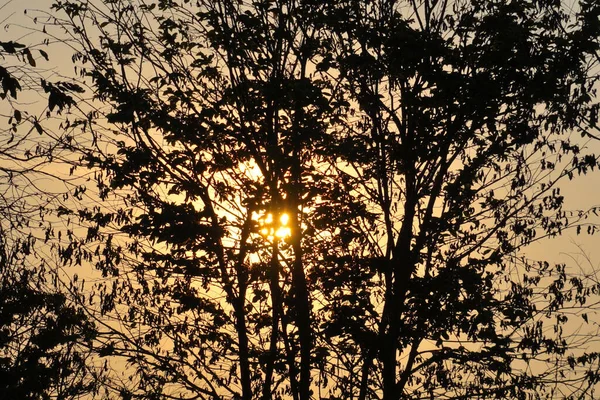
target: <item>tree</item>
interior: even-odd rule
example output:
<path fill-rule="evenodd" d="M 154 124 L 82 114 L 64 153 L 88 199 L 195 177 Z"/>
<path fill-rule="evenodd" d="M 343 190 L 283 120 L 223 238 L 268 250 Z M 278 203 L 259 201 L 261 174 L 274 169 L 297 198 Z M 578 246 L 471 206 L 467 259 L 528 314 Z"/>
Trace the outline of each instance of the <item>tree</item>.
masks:
<path fill-rule="evenodd" d="M 46 283 L 43 277 L 45 273 L 44 267 L 32 267 L 25 256 L 35 241 L 31 238 L 20 239 L 18 248 L 8 248 L 4 230 L 0 239 L 0 378 L 0 393 L 4 398 L 37 399 L 55 398 L 64 399 L 75 399 L 98 390 L 99 381 L 95 370 L 89 368 L 93 366 L 92 353 L 89 349 L 96 331 L 80 308 L 72 305 L 65 294 L 60 292 L 54 285 Z"/>
<path fill-rule="evenodd" d="M 69 83 L 62 87 L 43 81 L 41 87 L 37 81 L 36 58 L 42 57 L 48 60 L 47 52 L 12 41 L 0 41 L 0 75 L 2 111 L 8 110 L 8 128 L 2 130 L 2 140 L 0 144 L 0 397 L 15 399 L 74 399 L 97 392 L 103 375 L 94 368 L 93 353 L 90 348 L 97 331 L 81 308 L 68 298 L 68 289 L 62 285 L 60 272 L 45 252 L 49 249 L 39 242 L 48 241 L 52 227 L 47 218 L 59 192 L 46 189 L 41 180 L 50 178 L 47 167 L 52 157 L 59 154 L 56 142 L 37 138 L 48 130 L 42 127 L 42 119 L 23 109 L 17 99 L 20 94 L 34 88 L 50 93 L 48 98 L 50 111 L 61 112 L 74 102 L 68 91 L 77 88 Z"/>
<path fill-rule="evenodd" d="M 577 138 L 578 124 L 593 111 L 596 79 L 589 71 L 589 59 L 598 49 L 600 7 L 593 1 L 580 1 L 577 15 L 565 14 L 558 1 L 303 1 L 153 1 L 55 2 L 56 26 L 65 27 L 78 47 L 73 58 L 95 97 L 78 117 L 68 117 L 69 148 L 82 153 L 82 164 L 94 171 L 101 203 L 72 212 L 89 225 L 88 235 L 74 239 L 60 250 L 66 263 L 72 256 L 90 260 L 109 280 L 96 286 L 98 322 L 110 315 L 121 325 L 106 323 L 104 355 L 123 356 L 135 367 L 136 390 L 122 393 L 123 397 L 276 398 L 592 398 L 598 380 L 599 356 L 565 324 L 575 318 L 593 330 L 590 316 L 600 288 L 591 276 L 570 274 L 568 266 L 529 261 L 520 251 L 533 242 L 571 228 L 595 230 L 587 212 L 566 211 L 558 183 L 595 170 L 598 160 Z"/>

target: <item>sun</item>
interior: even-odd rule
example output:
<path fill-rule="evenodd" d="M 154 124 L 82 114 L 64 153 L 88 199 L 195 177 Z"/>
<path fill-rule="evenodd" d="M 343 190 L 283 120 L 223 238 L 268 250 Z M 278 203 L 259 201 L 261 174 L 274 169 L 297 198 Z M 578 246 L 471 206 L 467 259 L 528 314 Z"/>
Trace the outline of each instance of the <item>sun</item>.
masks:
<path fill-rule="evenodd" d="M 275 236 L 281 239 L 283 239 L 291 236 L 291 230 L 289 226 L 288 227 L 289 219 L 289 215 L 285 213 L 282 213 L 279 219 L 280 225 L 276 232 L 275 231 Z"/>
<path fill-rule="evenodd" d="M 283 239 L 287 238 L 291 236 L 291 229 L 288 225 L 290 220 L 290 216 L 285 212 L 280 214 L 277 219 L 272 213 L 268 213 L 261 218 L 259 218 L 260 231 L 259 231 L 261 235 L 271 240 L 275 238 L 279 239 Z"/>

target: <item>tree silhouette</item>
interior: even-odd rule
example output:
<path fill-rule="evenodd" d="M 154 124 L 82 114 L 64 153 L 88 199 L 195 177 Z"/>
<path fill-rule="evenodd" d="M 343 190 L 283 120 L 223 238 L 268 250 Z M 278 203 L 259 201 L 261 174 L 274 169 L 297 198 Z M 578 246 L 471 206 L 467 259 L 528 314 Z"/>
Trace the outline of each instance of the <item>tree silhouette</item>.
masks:
<path fill-rule="evenodd" d="M 81 308 L 75 304 L 68 294 L 68 288 L 62 286 L 56 266 L 44 251 L 41 239 L 49 239 L 52 227 L 46 219 L 54 205 L 58 191 L 45 190 L 40 178 L 48 179 L 49 173 L 45 170 L 53 156 L 59 153 L 53 140 L 39 140 L 44 130 L 41 119 L 23 109 L 17 98 L 22 93 L 35 88 L 48 94 L 49 109 L 60 112 L 74 102 L 68 92 L 78 88 L 69 82 L 65 87 L 42 81 L 43 89 L 37 81 L 36 58 L 49 58 L 45 50 L 35 50 L 20 43 L 0 41 L 0 85 L 1 110 L 8 110 L 8 128 L 3 128 L 0 144 L 0 397 L 8 399 L 73 399 L 97 392 L 102 376 L 94 367 L 91 348 L 96 330 Z"/>
<path fill-rule="evenodd" d="M 115 317 L 119 323 L 105 322 L 103 356 L 126 356 L 135 384 L 120 393 L 125 398 L 362 398 L 593 398 L 598 380 L 599 354 L 585 344 L 596 326 L 589 316 L 600 288 L 592 275 L 573 275 L 569 266 L 530 261 L 521 252 L 528 244 L 571 228 L 595 230 L 587 211 L 566 211 L 558 183 L 595 170 L 598 158 L 586 149 L 577 126 L 593 112 L 596 80 L 589 67 L 598 46 L 600 5 L 583 0 L 576 15 L 564 13 L 558 1 L 268 1 L 160 1 L 154 2 L 116 1 L 56 1 L 54 24 L 67 29 L 76 52 L 73 59 L 95 98 L 78 104 L 82 115 L 67 117 L 68 148 L 82 153 L 82 164 L 93 170 L 99 195 L 104 202 L 73 211 L 90 229 L 60 249 L 65 263 L 74 257 L 92 262 L 108 279 L 95 286 L 98 322 Z"/>

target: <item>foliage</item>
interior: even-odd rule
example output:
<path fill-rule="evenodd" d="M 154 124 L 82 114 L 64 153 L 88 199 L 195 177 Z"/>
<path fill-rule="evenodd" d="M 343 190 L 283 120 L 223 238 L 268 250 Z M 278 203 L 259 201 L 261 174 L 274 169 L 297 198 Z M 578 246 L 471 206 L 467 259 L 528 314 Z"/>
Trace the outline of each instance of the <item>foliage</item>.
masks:
<path fill-rule="evenodd" d="M 37 70 L 33 50 L 21 43 L 0 41 L 0 57 L 4 63 L 0 66 L 1 100 L 2 112 L 9 111 L 8 128 L 2 131 L 0 146 L 0 397 L 8 399 L 76 399 L 96 392 L 101 382 L 101 374 L 94 370 L 90 347 L 97 331 L 81 307 L 76 306 L 67 294 L 68 289 L 62 285 L 60 273 L 45 252 L 49 248 L 38 239 L 48 240 L 51 227 L 47 218 L 50 205 L 55 201 L 58 191 L 47 189 L 40 178 L 48 181 L 52 176 L 45 170 L 53 156 L 58 154 L 57 145 L 52 139 L 41 140 L 38 136 L 47 131 L 42 126 L 42 120 L 32 113 L 22 110 L 22 104 L 18 102 L 18 96 L 36 87 Z M 60 90 L 58 97 L 49 90 L 50 109 L 61 112 L 73 101 L 66 90 Z M 45 89 L 55 87 L 52 83 L 41 82 Z M 46 61 L 49 55 L 43 50 L 37 50 Z M 76 88 L 69 84 L 68 89 L 72 90 Z"/>
<path fill-rule="evenodd" d="M 58 1 L 53 7 L 65 17 L 52 23 L 66 28 L 80 48 L 73 58 L 95 96 L 86 115 L 68 116 L 69 146 L 82 152 L 82 164 L 93 170 L 102 204 L 71 212 L 89 225 L 88 235 L 74 238 L 60 250 L 65 263 L 75 259 L 92 261 L 108 280 L 97 285 L 98 317 L 116 317 L 121 325 L 106 324 L 104 355 L 124 356 L 134 368 L 135 390 L 122 391 L 122 397 L 277 398 L 594 398 L 600 357 L 566 323 L 581 320 L 581 333 L 594 334 L 588 315 L 568 316 L 570 311 L 592 309 L 600 287 L 591 276 L 571 275 L 569 267 L 527 260 L 521 252 L 530 243 L 574 227 L 595 231 L 586 211 L 566 211 L 558 183 L 595 170 L 598 160 L 579 139 L 579 124 L 593 112 L 596 80 L 588 66 L 598 50 L 600 5 L 582 0 L 578 15 L 565 14 L 558 1 L 299 1 Z M 285 214 L 290 235 L 272 234 Z"/>
<path fill-rule="evenodd" d="M 26 399 L 42 399 L 49 398 L 74 399 L 96 390 L 99 383 L 88 368 L 90 353 L 88 349 L 95 334 L 95 328 L 88 320 L 83 310 L 70 305 L 64 294 L 59 292 L 52 284 L 47 284 L 43 277 L 46 273 L 44 267 L 33 268 L 25 262 L 28 247 L 32 246 L 33 238 L 26 238 L 19 241 L 17 248 L 7 248 L 4 230 L 0 242 L 0 381 L 0 394 L 3 398 Z"/>

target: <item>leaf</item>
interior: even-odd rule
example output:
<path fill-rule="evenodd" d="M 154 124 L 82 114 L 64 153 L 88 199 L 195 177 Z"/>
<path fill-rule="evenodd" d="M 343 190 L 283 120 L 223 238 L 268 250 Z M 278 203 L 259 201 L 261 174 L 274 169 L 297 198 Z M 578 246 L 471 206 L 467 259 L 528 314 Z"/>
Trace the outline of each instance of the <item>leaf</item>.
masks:
<path fill-rule="evenodd" d="M 16 121 L 17 124 L 21 122 L 22 118 L 22 115 L 20 111 L 15 109 L 14 112 L 14 117 Z"/>
<path fill-rule="evenodd" d="M 114 343 L 110 343 L 102 347 L 98 350 L 98 354 L 100 357 L 104 357 L 109 356 L 113 354 L 115 350 L 115 346 Z"/>
<path fill-rule="evenodd" d="M 10 54 L 15 54 L 17 50 L 18 49 L 25 48 L 25 45 L 11 41 L 9 42 L 0 42 L 0 46 L 4 49 L 4 51 Z"/>
<path fill-rule="evenodd" d="M 57 211 L 57 216 L 69 215 L 72 214 L 72 211 L 69 209 L 61 205 L 62 206 L 58 206 Z"/>
<path fill-rule="evenodd" d="M 27 48 L 23 50 L 23 52 L 27 59 L 30 66 L 35 67 L 36 65 L 35 59 L 33 57 L 29 49 L 27 49 Z"/>
<path fill-rule="evenodd" d="M 11 97 L 16 99 L 18 90 L 21 90 L 21 87 L 17 79 L 16 79 L 4 68 L 0 65 L 0 80 L 2 85 L 3 94 L 5 97 L 6 93 L 10 93 Z"/>
<path fill-rule="evenodd" d="M 41 50 L 38 50 L 42 57 L 47 61 L 49 60 L 49 57 L 47 53 L 48 52 L 44 52 L 46 51 L 39 49 Z"/>
<path fill-rule="evenodd" d="M 43 134 L 43 129 L 39 123 L 40 122 L 36 119 L 33 124 L 37 132 L 41 135 Z"/>

